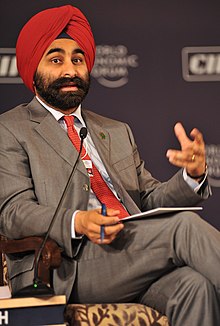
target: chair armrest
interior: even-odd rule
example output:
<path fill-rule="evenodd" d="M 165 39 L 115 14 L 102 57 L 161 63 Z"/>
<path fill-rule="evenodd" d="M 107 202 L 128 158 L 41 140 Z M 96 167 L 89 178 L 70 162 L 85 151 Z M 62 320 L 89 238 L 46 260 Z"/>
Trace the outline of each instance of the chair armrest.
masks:
<path fill-rule="evenodd" d="M 59 267 L 61 263 L 62 259 L 61 254 L 62 250 L 55 241 L 49 238 L 46 242 L 42 252 L 41 258 L 39 264 L 39 275 L 45 283 L 50 283 L 50 276 L 49 274 L 51 269 L 54 269 Z M 38 253 L 40 247 L 44 239 L 43 237 L 34 236 L 21 239 L 9 239 L 1 235 L 0 236 L 0 254 L 2 253 L 7 255 L 8 254 L 24 253 L 33 251 L 36 257 Z M 1 264 L 0 269 L 3 269 L 1 261 L 0 262 Z M 0 276 L 2 274 L 0 270 Z"/>

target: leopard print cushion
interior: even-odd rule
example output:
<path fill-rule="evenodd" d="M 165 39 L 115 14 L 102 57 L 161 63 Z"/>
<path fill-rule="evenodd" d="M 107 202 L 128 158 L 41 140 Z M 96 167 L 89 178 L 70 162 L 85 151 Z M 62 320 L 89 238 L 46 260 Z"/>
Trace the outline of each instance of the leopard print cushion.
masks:
<path fill-rule="evenodd" d="M 167 318 L 156 311 L 144 305 L 140 304 L 135 304 L 131 303 L 123 304 L 69 304 L 66 309 L 64 316 L 65 320 L 69 326 L 108 326 L 150 326 L 169 326 Z"/>
<path fill-rule="evenodd" d="M 2 253 L 2 257 L 3 271 L 3 281 L 4 285 L 8 285 L 8 274 L 6 262 L 4 253 L 3 255 Z"/>

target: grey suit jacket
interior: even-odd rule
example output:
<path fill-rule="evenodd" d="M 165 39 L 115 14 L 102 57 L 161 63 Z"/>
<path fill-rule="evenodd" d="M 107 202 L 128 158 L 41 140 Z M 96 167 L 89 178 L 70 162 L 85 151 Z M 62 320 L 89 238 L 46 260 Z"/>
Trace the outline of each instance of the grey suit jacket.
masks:
<path fill-rule="evenodd" d="M 33 235 L 42 235 L 46 233 L 49 223 L 52 218 L 78 154 L 65 132 L 51 114 L 34 98 L 29 104 L 21 105 L 5 113 L 0 116 L 0 178 L 1 182 L 0 193 L 0 232 L 10 238 L 21 238 Z M 131 214 L 161 206 L 193 206 L 202 200 L 186 183 L 183 179 L 181 170 L 167 182 L 161 183 L 153 177 L 144 167 L 144 163 L 140 158 L 131 130 L 127 124 L 104 117 L 83 109 L 83 116 L 91 136 L 116 190 L 126 207 Z M 89 197 L 88 187 L 90 182 L 83 163 L 79 160 L 70 188 L 52 229 L 50 235 L 64 250 L 64 256 L 62 265 L 54 274 L 54 285 L 56 293 L 65 293 L 68 297 L 74 281 L 76 268 L 76 258 L 83 240 L 71 240 L 70 232 L 72 215 L 75 210 L 86 210 Z M 33 255 L 28 255 L 18 259 L 14 258 L 8 261 L 10 275 L 14 289 L 30 282 L 28 271 L 33 270 Z"/>

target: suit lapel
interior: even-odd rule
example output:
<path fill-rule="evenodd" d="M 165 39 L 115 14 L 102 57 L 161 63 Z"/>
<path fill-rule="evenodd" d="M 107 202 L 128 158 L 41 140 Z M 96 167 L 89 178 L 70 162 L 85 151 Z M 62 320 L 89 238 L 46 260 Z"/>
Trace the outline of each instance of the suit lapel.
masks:
<path fill-rule="evenodd" d="M 126 190 L 123 185 L 121 181 L 119 173 L 115 168 L 113 163 L 111 159 L 111 137 L 109 132 L 102 124 L 98 119 L 97 121 L 95 116 L 90 112 L 83 110 L 83 117 L 89 130 L 91 136 L 94 142 L 94 144 L 107 171 L 112 181 L 114 188 L 118 194 L 122 201 L 126 206 L 131 215 L 132 214 L 136 213 L 141 211 L 131 198 Z M 120 141 L 124 141 L 121 138 Z"/>
<path fill-rule="evenodd" d="M 66 162 L 72 166 L 74 165 L 76 160 L 78 156 L 78 152 L 72 144 L 68 137 L 67 133 L 63 130 L 52 114 L 42 107 L 40 103 L 35 99 L 30 103 L 29 111 L 30 113 L 30 120 L 36 124 L 35 130 L 48 144 L 48 145 L 52 147 L 57 154 L 63 158 Z M 84 165 L 79 163 L 78 168 L 82 173 L 86 174 L 86 169 L 85 171 Z"/>
<path fill-rule="evenodd" d="M 84 119 L 89 130 L 91 137 L 103 163 L 111 179 L 115 189 L 118 194 L 124 203 L 125 201 L 126 193 L 124 188 L 120 180 L 118 173 L 114 168 L 113 162 L 111 160 L 111 146 L 110 148 L 111 139 L 109 131 L 98 121 L 96 119 L 91 112 L 85 111 L 84 110 L 83 115 Z"/>
<path fill-rule="evenodd" d="M 98 121 L 95 118 L 91 113 L 92 112 L 84 111 L 83 110 L 82 114 L 91 137 L 98 152 L 104 164 L 107 168 L 108 169 L 110 162 L 110 135 L 107 129 L 105 129 L 103 125 Z"/>

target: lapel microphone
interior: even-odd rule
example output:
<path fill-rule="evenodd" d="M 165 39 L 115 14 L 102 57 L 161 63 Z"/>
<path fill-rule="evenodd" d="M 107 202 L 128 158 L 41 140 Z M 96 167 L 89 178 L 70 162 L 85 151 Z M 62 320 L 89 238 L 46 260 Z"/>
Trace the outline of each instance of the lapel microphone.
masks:
<path fill-rule="evenodd" d="M 38 269 L 40 258 L 41 256 L 47 240 L 50 234 L 50 232 L 52 228 L 60 209 L 66 194 L 68 190 L 77 166 L 79 161 L 83 146 L 83 141 L 86 137 L 88 132 L 86 127 L 82 127 L 80 130 L 79 135 L 81 141 L 80 144 L 80 149 L 78 155 L 67 182 L 56 209 L 54 214 L 50 222 L 48 229 L 42 242 L 37 255 L 34 262 L 34 276 L 33 283 L 19 290 L 13 294 L 13 297 L 31 297 L 50 296 L 55 295 L 53 288 L 43 283 L 38 274 Z"/>

